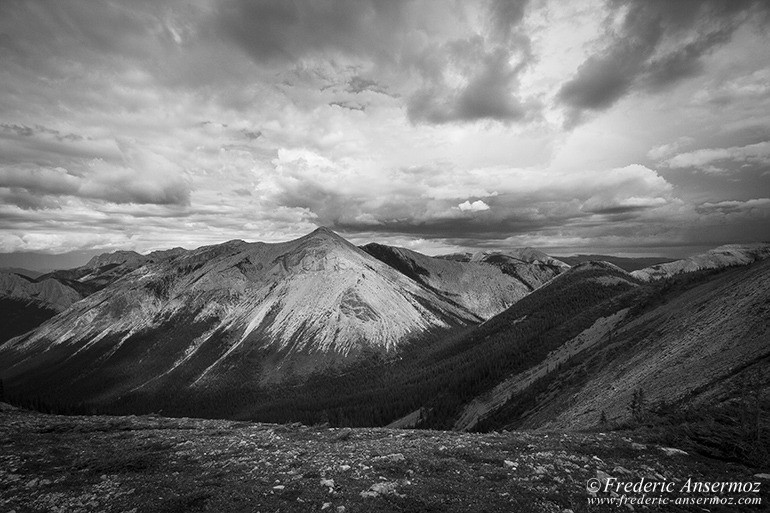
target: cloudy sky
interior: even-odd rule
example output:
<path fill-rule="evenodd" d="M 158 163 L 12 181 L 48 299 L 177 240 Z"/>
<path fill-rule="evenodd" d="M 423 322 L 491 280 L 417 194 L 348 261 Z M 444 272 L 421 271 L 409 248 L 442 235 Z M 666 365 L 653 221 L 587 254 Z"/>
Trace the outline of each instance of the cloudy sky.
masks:
<path fill-rule="evenodd" d="M 718 244 L 770 239 L 770 2 L 725 0 L 609 0 L 423 1 L 419 0 L 219 1 L 1 1 L 0 6 L 0 253 L 51 253 L 200 246 L 234 239 L 274 241 L 291 239 L 325 224 L 357 243 L 375 240 L 435 254 L 463 248 L 543 247 L 559 254 L 589 251 L 681 255 Z"/>

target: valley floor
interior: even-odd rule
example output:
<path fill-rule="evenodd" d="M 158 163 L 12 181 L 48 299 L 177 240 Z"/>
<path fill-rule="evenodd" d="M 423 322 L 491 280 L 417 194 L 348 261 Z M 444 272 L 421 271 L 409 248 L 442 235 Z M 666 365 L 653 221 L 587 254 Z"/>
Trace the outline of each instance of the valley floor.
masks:
<path fill-rule="evenodd" d="M 689 477 L 694 481 L 761 481 L 760 494 L 744 493 L 731 496 L 762 498 L 763 506 L 706 506 L 706 511 L 764 511 L 770 501 L 770 481 L 755 476 L 744 467 L 662 448 L 619 433 L 552 433 L 507 432 L 486 434 L 410 430 L 329 428 L 151 416 L 133 417 L 72 417 L 41 414 L 8 408 L 0 410 L 0 512 L 135 512 L 229 511 L 430 512 L 499 512 L 630 511 L 625 507 L 588 505 L 587 479 L 612 477 L 626 481 L 677 481 L 677 490 Z M 648 511 L 705 511 L 703 506 L 649 507 Z M 713 494 L 676 492 L 662 495 L 670 497 L 708 497 Z"/>

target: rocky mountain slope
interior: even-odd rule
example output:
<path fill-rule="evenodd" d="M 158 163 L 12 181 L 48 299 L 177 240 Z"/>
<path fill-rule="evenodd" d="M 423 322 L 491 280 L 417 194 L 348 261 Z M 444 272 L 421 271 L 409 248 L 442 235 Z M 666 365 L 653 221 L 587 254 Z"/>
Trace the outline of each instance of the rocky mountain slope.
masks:
<path fill-rule="evenodd" d="M 544 429 L 578 429 L 595 425 L 602 410 L 609 420 L 626 418 L 634 390 L 643 390 L 647 401 L 651 405 L 661 402 L 692 406 L 715 405 L 738 397 L 751 380 L 765 390 L 770 383 L 770 260 L 750 266 L 728 270 L 679 293 L 663 291 L 661 304 L 652 298 L 647 308 L 632 315 L 624 315 L 622 320 L 604 319 L 613 324 L 611 341 L 608 333 L 603 337 L 606 344 L 593 358 L 603 357 L 604 367 L 591 373 L 590 378 L 578 393 L 572 396 L 568 404 L 559 406 L 558 411 L 533 413 L 524 425 L 537 425 Z"/>
<path fill-rule="evenodd" d="M 451 353 L 461 362 L 487 362 L 469 377 L 469 382 L 457 388 L 457 398 L 443 427 L 465 430 L 474 429 L 481 419 L 501 408 L 515 395 L 523 392 L 543 377 L 552 372 L 572 356 L 591 347 L 591 343 L 584 334 L 588 332 L 602 333 L 608 330 L 602 319 L 630 306 L 640 292 L 640 282 L 618 267 L 606 262 L 586 262 L 571 268 L 505 311 L 455 339 Z M 413 426 L 431 426 L 434 410 L 447 408 L 433 397 L 420 406 L 422 413 Z"/>
<path fill-rule="evenodd" d="M 81 301 L 27 335 L 0 345 L 0 374 L 14 386 L 31 388 L 41 393 L 65 388 L 72 397 L 104 401 L 132 391 L 179 389 L 182 396 L 198 389 L 222 388 L 279 381 L 353 360 L 368 352 L 388 354 L 406 342 L 437 330 L 479 322 L 479 317 L 391 268 L 327 229 L 319 229 L 309 235 L 288 243 L 270 244 L 237 241 L 206 247 L 147 263 Z"/>
<path fill-rule="evenodd" d="M 182 248 L 174 248 L 169 250 L 152 252 L 146 255 L 142 255 L 132 251 L 116 251 L 95 256 L 83 266 L 71 269 L 53 271 L 42 276 L 37 279 L 54 279 L 76 290 L 84 297 L 100 290 L 111 284 L 127 274 L 145 265 L 170 259 L 179 256 L 187 251 Z"/>
<path fill-rule="evenodd" d="M 588 479 L 676 483 L 677 491 L 690 480 L 705 482 L 760 482 L 760 493 L 733 494 L 735 499 L 751 499 L 755 505 L 708 505 L 709 512 L 761 511 L 770 498 L 770 475 L 647 441 L 643 433 L 550 433 L 507 432 L 482 435 L 452 432 L 379 429 L 341 429 L 151 416 L 139 417 L 64 417 L 4 409 L 0 402 L 0 511 L 122 512 L 229 511 L 334 512 L 509 512 L 556 513 L 627 510 L 617 504 L 599 505 L 597 499 L 612 500 L 611 492 L 589 493 Z M 703 504 L 652 506 L 651 511 L 703 511 Z M 661 494 L 673 500 L 680 498 L 709 499 L 713 494 L 700 492 Z"/>
<path fill-rule="evenodd" d="M 520 372 L 515 372 L 466 404 L 456 428 L 484 430 L 506 428 L 552 430 L 598 429 L 646 420 L 678 417 L 685 410 L 692 419 L 702 415 L 740 424 L 748 411 L 767 402 L 770 389 L 770 307 L 770 261 L 766 260 L 749 265 L 677 275 L 669 280 L 636 287 L 634 293 L 606 308 L 589 327 L 553 346 L 543 359 Z M 643 395 L 643 403 L 634 411 L 634 396 Z M 770 420 L 758 415 L 753 422 L 757 427 Z M 751 457 L 743 447 L 733 449 L 742 457 Z M 756 396 L 748 407 L 748 393 Z"/>
<path fill-rule="evenodd" d="M 510 262 L 507 266 L 494 264 L 496 258 L 498 263 L 504 262 L 502 254 L 487 255 L 474 259 L 472 255 L 467 258 L 434 258 L 407 249 L 371 243 L 361 248 L 371 255 L 403 273 L 407 276 L 455 302 L 483 319 L 487 319 L 499 313 L 564 270 L 566 266 L 555 265 L 551 263 L 545 264 L 539 260 Z"/>
<path fill-rule="evenodd" d="M 757 261 L 770 258 L 770 243 L 757 243 L 755 244 L 733 245 L 724 245 L 699 255 L 676 261 L 660 264 L 634 271 L 633 275 L 639 279 L 647 281 L 669 277 L 679 274 L 708 269 L 719 269 L 732 266 L 745 265 Z"/>
<path fill-rule="evenodd" d="M 394 358 L 365 358 L 345 368 L 345 372 L 329 372 L 312 375 L 289 386 L 272 387 L 269 394 L 239 388 L 236 394 L 207 396 L 206 390 L 197 390 L 197 395 L 183 404 L 148 396 L 119 404 L 114 413 L 142 411 L 142 405 L 148 403 L 168 414 L 183 415 L 193 412 L 200 415 L 285 422 L 299 421 L 305 423 L 329 422 L 333 425 L 362 426 L 387 425 L 399 419 L 410 419 L 403 426 L 413 426 L 448 429 L 453 427 L 465 404 L 515 372 L 522 372 L 542 361 L 550 351 L 589 327 L 599 318 L 614 311 L 615 303 L 641 286 L 633 277 L 609 264 L 582 265 L 560 275 L 498 315 L 475 327 L 467 327 L 403 347 Z"/>
<path fill-rule="evenodd" d="M 148 262 L 158 261 L 185 252 L 181 247 L 166 251 L 154 252 L 147 255 L 140 255 L 134 252 L 122 251 L 95 256 L 86 265 L 76 268 L 43 273 L 18 269 L 0 269 L 0 301 L 3 305 L 4 332 L 0 336 L 0 343 L 35 328 L 58 313 L 64 311 L 77 301 L 103 288 Z"/>

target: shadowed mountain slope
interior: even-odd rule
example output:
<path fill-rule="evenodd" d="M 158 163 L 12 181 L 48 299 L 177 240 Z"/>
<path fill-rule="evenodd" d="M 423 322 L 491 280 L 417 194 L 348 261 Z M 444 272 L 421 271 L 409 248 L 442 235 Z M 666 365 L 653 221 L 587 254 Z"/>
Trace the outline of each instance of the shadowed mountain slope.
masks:
<path fill-rule="evenodd" d="M 549 353 L 541 363 L 522 372 L 512 374 L 494 388 L 474 399 L 466 408 L 466 423 L 458 427 L 484 430 L 507 428 L 537 428 L 547 430 L 607 428 L 612 425 L 623 425 L 656 412 L 663 416 L 686 411 L 713 412 L 733 404 L 752 390 L 763 396 L 770 387 L 770 307 L 770 260 L 746 266 L 684 274 L 642 287 L 634 302 L 622 304 L 599 319 L 590 327 Z M 633 406 L 635 394 L 642 394 L 644 403 Z M 707 413 L 726 419 L 725 413 Z"/>

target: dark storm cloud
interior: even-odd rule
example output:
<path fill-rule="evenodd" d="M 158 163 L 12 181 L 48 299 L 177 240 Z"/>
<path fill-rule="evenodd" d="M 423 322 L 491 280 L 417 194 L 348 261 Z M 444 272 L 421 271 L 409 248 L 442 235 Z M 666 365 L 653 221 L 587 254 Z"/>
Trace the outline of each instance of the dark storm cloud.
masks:
<path fill-rule="evenodd" d="M 258 130 L 256 131 L 245 129 L 243 129 L 239 132 L 248 139 L 252 141 L 257 139 L 261 137 L 263 135 L 261 131 Z"/>
<path fill-rule="evenodd" d="M 388 46 L 382 46 L 383 39 L 390 39 L 401 21 L 404 1 L 346 0 L 331 2 L 302 2 L 295 0 L 232 0 L 222 5 L 219 15 L 218 30 L 226 38 L 231 39 L 259 62 L 293 61 L 306 55 L 332 50 L 354 54 L 365 53 L 387 54 Z"/>
<path fill-rule="evenodd" d="M 496 36 L 502 39 L 508 39 L 513 34 L 515 29 L 524 17 L 529 0 L 492 0 L 490 10 L 490 15 L 494 28 L 494 32 Z"/>
<path fill-rule="evenodd" d="M 426 239 L 449 239 L 461 240 L 466 244 L 470 241 L 491 239 L 502 240 L 512 235 L 529 233 L 536 228 L 532 223 L 522 222 L 517 223 L 511 219 L 501 223 L 492 223 L 471 219 L 450 220 L 446 219 L 417 224 L 408 221 L 392 220 L 378 225 L 374 225 L 341 221 L 334 223 L 334 229 L 346 232 L 360 233 L 367 232 L 375 234 L 386 234 L 390 235 L 399 234 L 414 236 Z M 542 224 L 539 228 L 546 228 Z"/>
<path fill-rule="evenodd" d="M 487 119 L 505 122 L 520 121 L 533 117 L 541 108 L 537 103 L 524 103 L 518 96 L 519 76 L 533 61 L 529 37 L 518 29 L 528 5 L 528 0 L 493 0 L 486 14 L 492 28 L 489 33 L 464 40 L 451 41 L 442 48 L 432 48 L 429 53 L 418 58 L 418 67 L 424 78 L 424 86 L 410 97 L 407 106 L 407 114 L 413 123 L 426 122 L 430 123 L 465 122 Z M 448 70 L 459 71 L 466 79 L 466 83 L 460 87 L 447 85 L 446 76 Z M 435 56 L 437 52 L 444 55 L 443 62 Z"/>
<path fill-rule="evenodd" d="M 264 65 L 285 65 L 294 63 L 307 56 L 321 56 L 332 59 L 339 55 L 360 59 L 364 63 L 390 70 L 390 78 L 406 82 L 410 72 L 418 76 L 418 87 L 406 93 L 408 118 L 414 123 L 434 123 L 463 122 L 489 119 L 507 122 L 525 119 L 538 106 L 524 105 L 517 95 L 519 74 L 531 60 L 528 37 L 518 29 L 528 2 L 495 0 L 486 6 L 486 33 L 444 39 L 435 36 L 426 28 L 432 15 L 430 6 L 402 1 L 352 1 L 301 3 L 290 1 L 256 1 L 233 0 L 225 4 L 219 14 L 218 29 L 222 37 L 235 43 L 257 62 Z M 345 91 L 354 94 L 370 91 L 395 97 L 389 86 L 374 78 L 355 75 L 348 80 Z M 414 48 L 407 42 L 411 36 L 428 39 L 428 47 Z M 461 74 L 465 83 L 460 86 L 448 83 L 447 76 Z M 339 106 L 350 106 L 338 101 Z"/>
<path fill-rule="evenodd" d="M 58 199 L 50 196 L 45 196 L 31 193 L 25 189 L 19 188 L 12 188 L 8 189 L 0 187 L 0 198 L 3 204 L 10 205 L 14 205 L 24 210 L 36 210 L 57 209 L 61 206 Z"/>
<path fill-rule="evenodd" d="M 87 199 L 96 199 L 119 203 L 129 203 L 171 205 L 183 205 L 189 203 L 190 189 L 189 184 L 179 176 L 165 176 L 155 180 L 138 179 L 134 170 L 105 165 L 101 170 L 82 170 L 77 174 L 69 172 L 63 168 L 48 168 L 0 167 L 0 188 L 7 188 L 22 201 L 32 205 L 31 196 L 71 196 Z M 20 189 L 26 192 L 19 193 Z"/>
<path fill-rule="evenodd" d="M 374 80 L 363 78 L 359 76 L 353 76 L 348 82 L 346 90 L 347 92 L 355 94 L 367 91 L 371 91 L 382 94 L 388 94 L 387 89 L 379 84 Z"/>
<path fill-rule="evenodd" d="M 611 206 L 588 209 L 586 211 L 591 213 L 600 214 L 612 215 L 621 214 L 628 214 L 652 208 L 655 208 L 652 206 L 632 206 L 634 205 L 625 206 L 619 205 L 621 206 Z"/>
<path fill-rule="evenodd" d="M 84 139 L 84 137 L 73 133 L 66 133 L 64 134 L 57 130 L 38 125 L 31 127 L 23 125 L 1 123 L 0 126 L 0 131 L 10 132 L 22 137 L 31 137 L 37 134 L 45 134 L 52 135 L 60 141 L 79 141 Z"/>
<path fill-rule="evenodd" d="M 347 102 L 335 101 L 328 104 L 330 106 L 334 106 L 350 110 L 359 111 L 363 112 L 366 110 L 366 106 L 364 105 L 351 102 Z"/>
<path fill-rule="evenodd" d="M 411 122 L 446 123 L 456 121 L 474 121 L 482 119 L 492 119 L 505 122 L 521 120 L 538 110 L 537 105 L 531 104 L 525 105 L 516 96 L 518 74 L 525 68 L 529 61 L 528 51 L 521 62 L 515 66 L 510 63 L 509 50 L 499 47 L 488 52 L 477 38 L 467 41 L 455 42 L 447 47 L 447 59 L 454 61 L 451 65 L 466 68 L 468 77 L 467 84 L 460 88 L 454 88 L 446 84 L 443 67 L 437 69 L 433 68 L 427 75 L 426 86 L 410 97 L 407 107 L 407 112 Z"/>
<path fill-rule="evenodd" d="M 685 78 L 700 74 L 702 67 L 702 57 L 715 48 L 729 41 L 735 30 L 748 19 L 755 19 L 758 11 L 765 22 L 769 3 L 756 0 L 678 0 L 625 0 L 610 2 L 612 14 L 627 9 L 619 30 L 611 35 L 609 45 L 606 49 L 589 57 L 578 69 L 576 75 L 561 87 L 557 98 L 571 109 L 569 124 L 579 123 L 582 111 L 598 111 L 606 109 L 633 90 L 660 90 Z"/>

